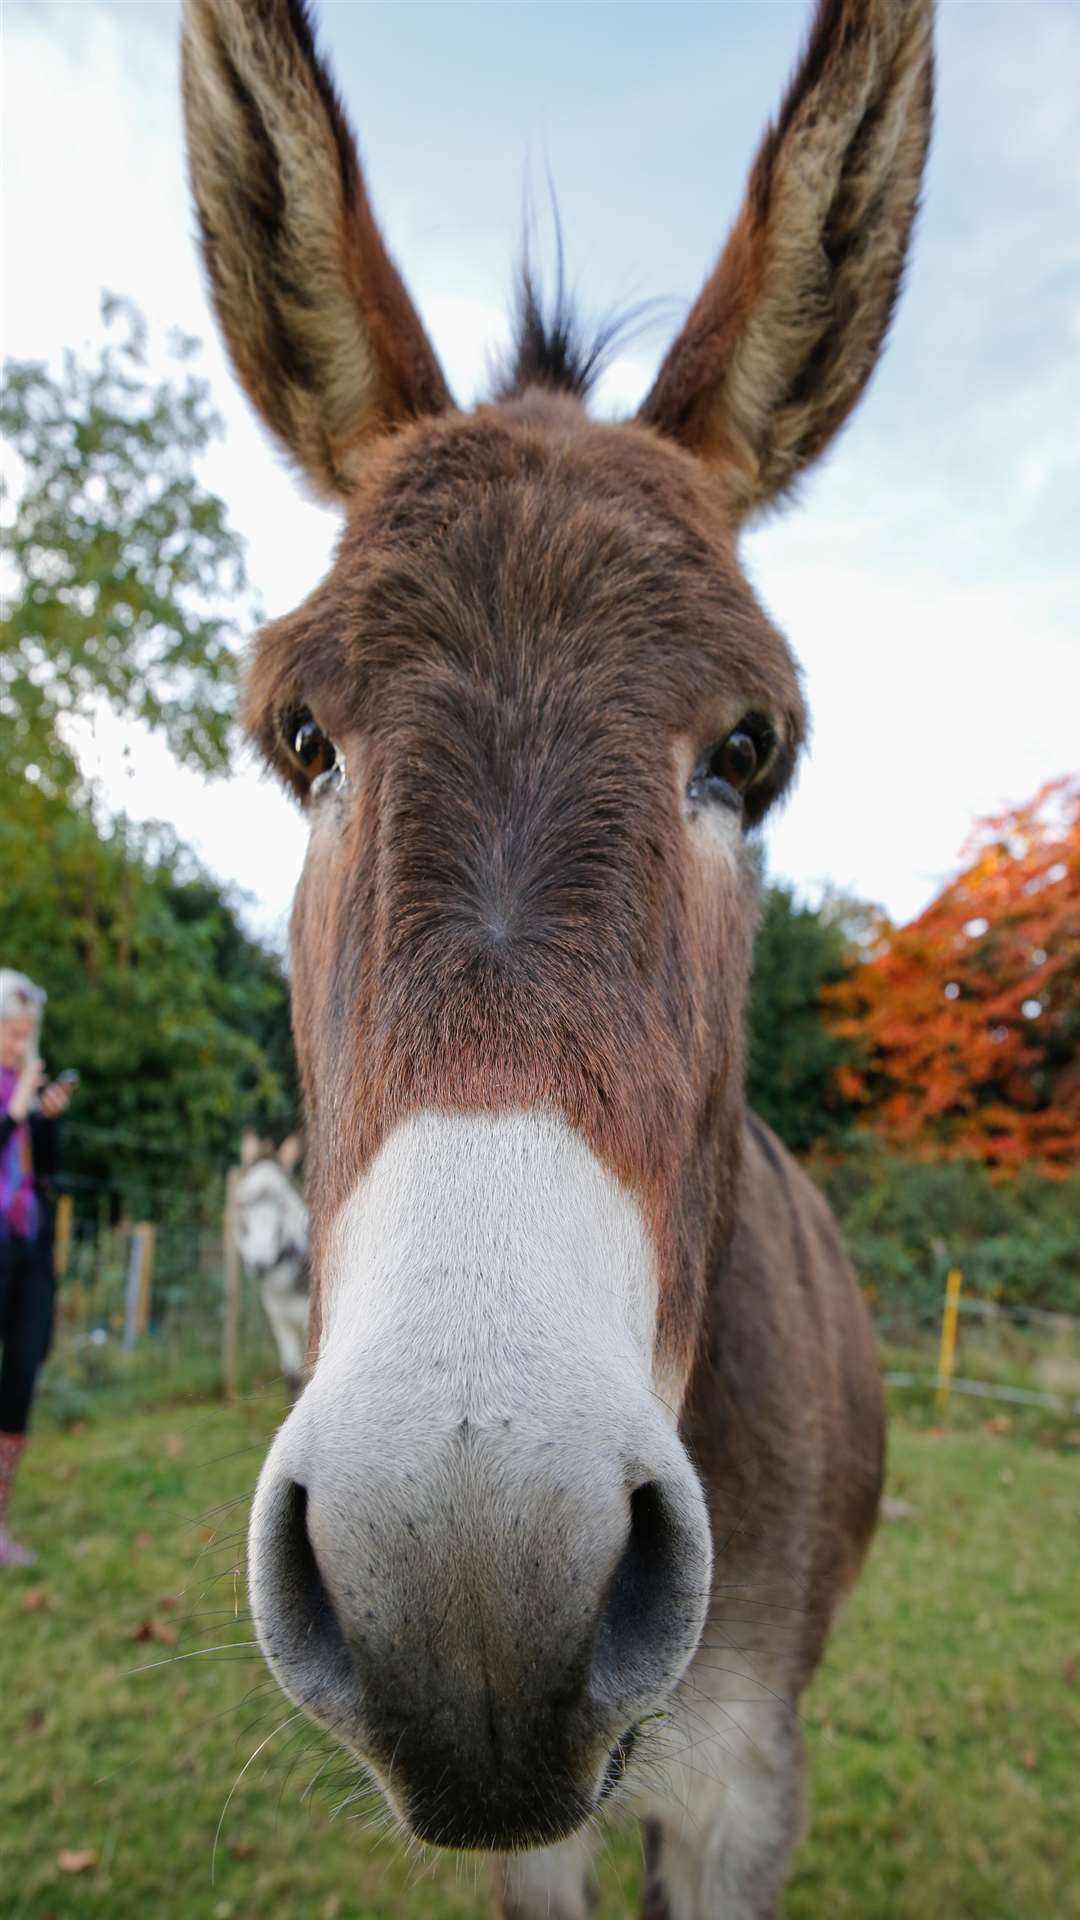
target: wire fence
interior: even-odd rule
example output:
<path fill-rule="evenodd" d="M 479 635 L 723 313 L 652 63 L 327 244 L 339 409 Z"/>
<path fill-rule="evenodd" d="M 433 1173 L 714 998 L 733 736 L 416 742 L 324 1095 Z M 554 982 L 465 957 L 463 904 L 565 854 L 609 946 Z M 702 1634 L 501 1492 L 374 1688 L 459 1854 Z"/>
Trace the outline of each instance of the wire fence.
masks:
<path fill-rule="evenodd" d="M 258 1380 L 274 1378 L 279 1370 L 275 1347 L 254 1288 L 244 1283 L 230 1296 L 225 1212 L 192 1209 L 192 1218 L 160 1221 L 111 1218 L 113 1195 L 103 1183 L 65 1181 L 56 1219 L 57 1307 L 52 1355 L 41 1382 L 41 1406 L 63 1419 L 77 1419 L 103 1405 L 150 1403 L 162 1397 L 195 1397 L 245 1389 Z"/>
<path fill-rule="evenodd" d="M 105 1402 L 149 1403 L 162 1396 L 212 1395 L 244 1390 L 279 1374 L 278 1356 L 254 1286 L 230 1267 L 228 1208 L 165 1221 L 112 1220 L 108 1191 L 92 1182 L 70 1182 L 61 1200 L 57 1220 L 58 1309 L 53 1355 L 42 1381 L 42 1402 L 62 1418 L 78 1418 Z M 1080 1318 L 1008 1300 L 968 1297 L 957 1284 L 951 1343 L 941 1337 L 949 1319 L 946 1298 L 929 1306 L 875 1314 L 885 1382 L 895 1405 L 943 1414 L 953 1395 L 984 1417 L 997 1403 L 1009 1412 L 1080 1423 Z"/>

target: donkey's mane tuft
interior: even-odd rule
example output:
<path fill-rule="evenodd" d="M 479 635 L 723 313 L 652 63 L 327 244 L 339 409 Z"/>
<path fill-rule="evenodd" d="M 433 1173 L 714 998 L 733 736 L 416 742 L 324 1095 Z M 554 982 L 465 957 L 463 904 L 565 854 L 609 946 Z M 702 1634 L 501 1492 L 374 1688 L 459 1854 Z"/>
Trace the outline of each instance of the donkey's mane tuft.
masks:
<path fill-rule="evenodd" d="M 554 293 L 549 300 L 528 260 L 521 266 L 515 298 L 511 350 L 496 375 L 495 398 L 504 401 L 518 396 L 531 386 L 540 386 L 584 400 L 588 397 L 614 352 L 624 328 L 620 320 L 609 321 L 590 331 L 585 325 L 564 285 L 561 258 Z"/>
<path fill-rule="evenodd" d="M 501 402 L 516 398 L 535 385 L 585 401 L 613 359 L 663 303 L 651 300 L 611 314 L 591 327 L 584 321 L 566 284 L 562 234 L 558 208 L 552 196 L 552 219 L 554 231 L 555 274 L 553 291 L 548 295 L 532 262 L 527 229 L 513 303 L 511 347 L 495 368 L 493 398 Z"/>

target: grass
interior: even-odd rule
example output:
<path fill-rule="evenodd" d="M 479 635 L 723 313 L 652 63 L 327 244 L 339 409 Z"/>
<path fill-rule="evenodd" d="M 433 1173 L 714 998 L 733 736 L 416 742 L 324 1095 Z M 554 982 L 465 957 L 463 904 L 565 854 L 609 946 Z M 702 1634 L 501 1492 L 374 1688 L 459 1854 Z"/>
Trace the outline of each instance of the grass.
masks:
<path fill-rule="evenodd" d="M 464 1920 L 485 1912 L 481 1878 L 471 1864 L 409 1860 L 348 1799 L 353 1777 L 318 1735 L 295 1720 L 249 1648 L 237 1564 L 246 1495 L 282 1405 L 273 1388 L 232 1409 L 210 1404 L 136 1412 L 72 1427 L 43 1422 L 28 1451 L 16 1509 L 21 1530 L 42 1552 L 34 1573 L 0 1575 L 0 1893 L 2 1920 L 265 1920 L 284 1913 L 302 1920 Z M 1080 1751 L 1079 1468 L 1059 1429 L 1056 1448 L 1018 1424 L 992 1431 L 968 1414 L 944 1436 L 906 1422 L 893 1425 L 889 1493 L 911 1511 L 882 1528 L 870 1566 L 804 1706 L 816 1814 L 786 1897 L 787 1920 L 1080 1920 L 1080 1843 L 1074 1792 Z M 628 1833 L 602 1859 L 600 1920 L 636 1914 L 637 1846 Z M 64 1871 L 61 1856 L 92 1855 L 77 1871 Z M 212 1884 L 210 1864 L 224 1808 Z"/>

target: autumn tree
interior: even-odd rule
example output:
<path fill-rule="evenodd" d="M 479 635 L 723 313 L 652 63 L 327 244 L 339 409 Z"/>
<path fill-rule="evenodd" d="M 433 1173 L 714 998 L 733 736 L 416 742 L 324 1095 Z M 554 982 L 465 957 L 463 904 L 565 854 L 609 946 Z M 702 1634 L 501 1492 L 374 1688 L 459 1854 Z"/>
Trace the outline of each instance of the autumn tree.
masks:
<path fill-rule="evenodd" d="M 1080 778 L 1047 782 L 1027 804 L 977 823 L 960 870 L 919 918 L 900 929 L 881 922 L 865 963 L 830 993 L 835 1032 L 862 1054 L 837 1075 L 842 1093 L 863 1103 L 868 1122 L 891 1143 L 927 1157 L 974 1157 L 1005 1173 L 1031 1162 L 1050 1172 L 1074 1171 L 1080 1154 Z"/>

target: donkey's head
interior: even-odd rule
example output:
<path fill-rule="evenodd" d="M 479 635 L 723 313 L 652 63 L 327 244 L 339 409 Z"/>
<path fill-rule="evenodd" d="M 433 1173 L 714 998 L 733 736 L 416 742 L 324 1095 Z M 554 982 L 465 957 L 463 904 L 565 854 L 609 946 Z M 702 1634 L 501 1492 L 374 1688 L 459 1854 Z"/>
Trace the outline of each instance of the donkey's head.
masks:
<path fill-rule="evenodd" d="M 306 1254 L 308 1236 L 307 1211 L 292 1177 L 302 1155 L 302 1140 L 296 1133 L 285 1138 L 276 1149 L 271 1140 L 264 1140 L 251 1128 L 242 1134 L 240 1170 L 234 1196 L 236 1243 L 246 1271 L 257 1279 L 273 1271 L 284 1259 L 301 1262 Z"/>
<path fill-rule="evenodd" d="M 331 574 L 302 608 L 260 636 L 246 697 L 249 729 L 310 816 L 311 844 L 292 922 L 294 1022 L 306 1097 L 315 1294 L 311 1381 L 264 1466 L 252 1526 L 253 1607 L 262 1646 L 287 1691 L 366 1758 L 410 1831 L 446 1846 L 509 1848 L 547 1843 L 586 1820 L 625 1768 L 637 1723 L 664 1704 L 695 1650 L 707 1605 L 712 1552 L 703 1496 L 677 1431 L 707 1294 L 731 1228 L 742 1105 L 741 1028 L 756 904 L 744 838 L 789 783 L 806 727 L 796 667 L 739 569 L 735 540 L 746 516 L 783 496 L 836 432 L 870 376 L 897 290 L 926 145 L 930 91 L 929 0 L 822 0 L 803 64 L 758 157 L 733 235 L 634 424 L 592 425 L 584 410 L 585 368 L 526 303 L 517 366 L 494 403 L 460 414 L 373 219 L 352 138 L 299 0 L 187 0 L 184 77 L 192 173 L 210 282 L 234 363 L 258 410 L 317 488 L 341 501 L 346 525 Z"/>

